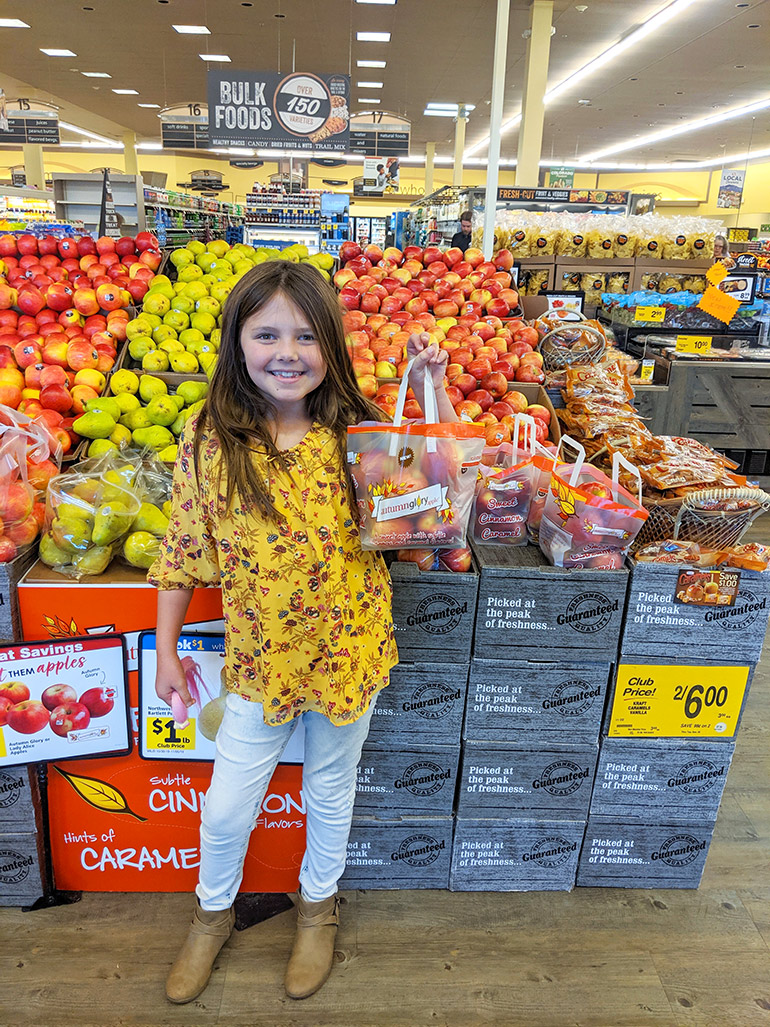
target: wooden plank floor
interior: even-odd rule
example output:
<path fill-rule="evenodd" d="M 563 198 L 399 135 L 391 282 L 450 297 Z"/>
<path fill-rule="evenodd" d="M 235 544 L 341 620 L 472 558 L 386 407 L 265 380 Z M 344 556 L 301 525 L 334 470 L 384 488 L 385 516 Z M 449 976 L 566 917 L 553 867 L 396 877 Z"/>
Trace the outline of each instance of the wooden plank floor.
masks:
<path fill-rule="evenodd" d="M 86 894 L 78 904 L 29 913 L 0 909 L 0 1027 L 214 1027 L 527 1027 L 770 1027 L 770 652 L 755 676 L 704 877 L 699 891 L 635 891 L 581 888 L 571 893 L 350 892 L 344 894 L 336 967 L 322 992 L 301 1003 L 285 998 L 281 981 L 294 927 L 292 911 L 236 934 L 219 959 L 210 986 L 199 1000 L 187 1007 L 171 1007 L 163 997 L 163 979 L 185 932 L 191 899 L 182 895 Z"/>

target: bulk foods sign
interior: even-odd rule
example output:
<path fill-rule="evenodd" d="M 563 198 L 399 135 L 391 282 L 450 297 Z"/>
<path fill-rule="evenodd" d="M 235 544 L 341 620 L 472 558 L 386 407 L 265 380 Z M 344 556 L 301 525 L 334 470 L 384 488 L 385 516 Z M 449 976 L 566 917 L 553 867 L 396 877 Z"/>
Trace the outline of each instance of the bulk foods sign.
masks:
<path fill-rule="evenodd" d="M 349 75 L 318 76 L 308 73 L 281 74 L 276 72 L 227 72 L 211 71 L 208 75 L 209 143 L 212 147 L 245 147 L 337 152 L 347 152 L 349 145 Z"/>

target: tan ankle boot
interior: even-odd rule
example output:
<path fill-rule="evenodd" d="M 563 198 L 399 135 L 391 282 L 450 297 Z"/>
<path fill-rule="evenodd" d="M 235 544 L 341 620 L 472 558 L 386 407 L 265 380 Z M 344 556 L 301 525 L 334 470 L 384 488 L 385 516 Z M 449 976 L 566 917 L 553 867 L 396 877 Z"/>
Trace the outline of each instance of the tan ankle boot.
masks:
<path fill-rule="evenodd" d="M 331 972 L 338 921 L 339 900 L 337 894 L 319 902 L 309 902 L 299 893 L 297 906 L 298 912 L 297 929 L 292 952 L 285 976 L 285 991 L 290 998 L 299 999 L 308 997 L 321 988 Z"/>
<path fill-rule="evenodd" d="M 172 966 L 166 981 L 166 993 L 168 1000 L 179 1005 L 192 1001 L 203 991 L 208 983 L 214 962 L 219 952 L 230 936 L 234 925 L 235 913 L 233 908 L 220 911 L 207 911 L 202 909 L 196 897 L 195 909 L 188 935 L 176 960 Z"/>

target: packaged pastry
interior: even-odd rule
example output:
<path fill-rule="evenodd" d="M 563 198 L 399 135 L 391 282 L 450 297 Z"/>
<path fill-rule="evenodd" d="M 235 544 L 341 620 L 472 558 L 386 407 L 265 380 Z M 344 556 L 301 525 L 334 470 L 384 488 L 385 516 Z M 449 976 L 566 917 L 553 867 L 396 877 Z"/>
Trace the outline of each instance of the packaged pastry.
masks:
<path fill-rule="evenodd" d="M 519 224 L 511 230 L 508 247 L 517 259 L 531 256 L 529 232 L 524 224 Z"/>
<path fill-rule="evenodd" d="M 738 545 L 731 547 L 727 559 L 728 566 L 757 571 L 766 571 L 770 562 L 770 547 L 755 543 L 750 543 L 743 545 Z"/>
<path fill-rule="evenodd" d="M 536 295 L 548 288 L 549 272 L 547 268 L 543 270 L 531 270 L 528 272 L 526 286 L 526 295 Z"/>
<path fill-rule="evenodd" d="M 713 550 L 690 541 L 670 540 L 671 539 L 647 544 L 634 553 L 634 558 L 639 562 L 650 562 L 677 565 L 681 564 L 700 567 L 713 567 L 724 562 L 726 555 L 725 550 Z"/>
<path fill-rule="evenodd" d="M 715 235 L 717 234 L 714 228 L 704 228 L 703 230 L 697 231 L 693 231 L 686 233 L 686 237 L 687 259 L 708 259 L 713 252 Z"/>

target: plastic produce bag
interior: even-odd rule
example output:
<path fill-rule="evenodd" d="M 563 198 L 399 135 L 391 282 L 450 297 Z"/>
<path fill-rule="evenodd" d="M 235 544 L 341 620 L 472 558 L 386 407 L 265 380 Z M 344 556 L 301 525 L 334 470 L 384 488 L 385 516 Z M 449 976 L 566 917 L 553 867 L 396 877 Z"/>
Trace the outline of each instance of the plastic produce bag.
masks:
<path fill-rule="evenodd" d="M 34 541 L 40 531 L 41 521 L 35 510 L 35 490 L 27 479 L 26 444 L 24 437 L 16 432 L 0 437 L 0 563 L 7 563 L 14 559 L 22 547 Z"/>
<path fill-rule="evenodd" d="M 524 545 L 527 541 L 526 527 L 531 498 L 534 473 L 533 459 L 536 443 L 534 418 L 523 414 L 517 414 L 514 421 L 513 442 L 497 447 L 496 463 L 490 466 L 482 462 L 479 466 L 473 514 L 471 521 L 473 541 L 478 544 Z"/>
<path fill-rule="evenodd" d="M 348 459 L 361 515 L 361 540 L 363 549 L 457 548 L 465 546 L 467 526 L 471 511 L 477 469 L 485 441 L 485 426 L 460 422 L 438 424 L 435 392 L 426 376 L 425 401 L 425 423 L 403 423 L 403 410 L 409 383 L 410 361 L 400 386 L 393 424 L 370 422 L 348 428 Z"/>
<path fill-rule="evenodd" d="M 465 547 L 454 549 L 409 549 L 399 550 L 397 556 L 397 562 L 409 562 L 416 563 L 421 571 L 434 571 L 467 572 L 471 569 L 472 563 L 471 549 Z"/>
<path fill-rule="evenodd" d="M 568 475 L 560 468 L 553 471 L 539 531 L 540 549 L 554 566 L 567 567 L 618 569 L 623 566 L 626 552 L 649 515 L 641 504 L 641 479 L 636 468 L 616 452 L 613 456 L 612 479 L 593 466 L 576 464 Z M 638 499 L 618 483 L 620 465 L 637 480 Z"/>
<path fill-rule="evenodd" d="M 585 459 L 585 449 L 568 435 L 562 435 L 559 445 L 545 447 L 537 443 L 532 460 L 532 492 L 527 521 L 527 532 L 531 541 L 538 542 L 540 525 L 547 495 L 550 487 L 551 475 L 556 468 L 566 468 L 567 464 L 559 457 L 563 447 L 571 448 L 577 455 L 577 462 L 581 467 Z"/>

